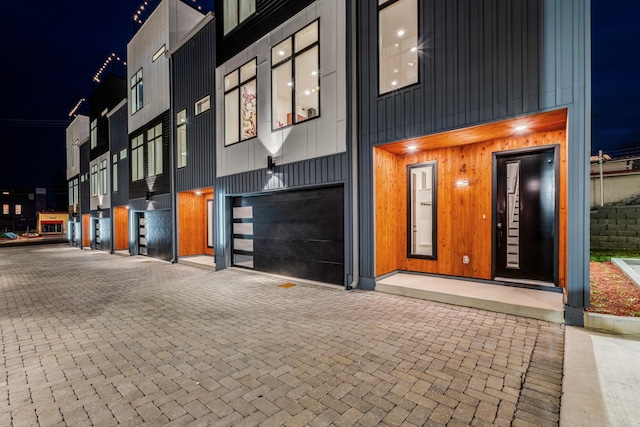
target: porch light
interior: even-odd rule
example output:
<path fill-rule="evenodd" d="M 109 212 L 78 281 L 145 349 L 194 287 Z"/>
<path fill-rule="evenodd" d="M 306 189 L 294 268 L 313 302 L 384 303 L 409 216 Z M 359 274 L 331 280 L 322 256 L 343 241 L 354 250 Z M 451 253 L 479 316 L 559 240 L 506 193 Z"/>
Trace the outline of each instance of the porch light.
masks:
<path fill-rule="evenodd" d="M 514 130 L 519 131 L 523 131 L 527 129 L 529 127 L 525 125 L 520 125 L 515 127 L 514 126 Z"/>
<path fill-rule="evenodd" d="M 272 174 L 274 172 L 275 164 L 275 163 L 272 156 L 267 156 L 267 172 L 268 174 Z"/>

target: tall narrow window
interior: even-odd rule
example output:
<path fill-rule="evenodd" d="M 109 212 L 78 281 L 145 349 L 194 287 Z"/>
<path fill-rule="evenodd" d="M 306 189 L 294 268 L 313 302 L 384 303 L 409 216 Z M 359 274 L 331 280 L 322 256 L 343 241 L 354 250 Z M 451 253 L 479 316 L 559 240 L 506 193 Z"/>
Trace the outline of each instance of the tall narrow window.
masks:
<path fill-rule="evenodd" d="M 144 178 L 144 159 L 143 155 L 144 143 L 144 138 L 143 134 L 142 134 L 132 139 L 131 146 L 131 158 L 130 162 L 131 174 L 131 182 L 135 181 L 140 180 Z"/>
<path fill-rule="evenodd" d="M 92 197 L 94 197 L 98 195 L 98 165 L 96 164 L 92 166 L 91 167 L 91 181 L 90 185 L 91 189 L 91 193 Z"/>
<path fill-rule="evenodd" d="M 143 107 L 143 72 L 142 67 L 138 72 L 131 77 L 131 85 L 130 83 L 131 91 L 130 101 L 131 105 L 131 113 L 133 114 L 139 110 Z"/>
<path fill-rule="evenodd" d="M 99 163 L 99 178 L 100 194 L 102 195 L 106 195 L 107 193 L 108 182 L 107 177 L 107 162 L 106 158 Z"/>
<path fill-rule="evenodd" d="M 225 101 L 225 145 L 230 145 L 237 142 L 247 140 L 257 136 L 257 85 L 256 81 L 257 69 L 257 61 L 255 58 L 228 74 L 224 77 Z"/>
<path fill-rule="evenodd" d="M 10 205 L 8 204 L 3 204 L 3 215 L 9 215 L 10 213 Z"/>
<path fill-rule="evenodd" d="M 73 201 L 73 180 L 70 180 L 68 183 L 68 205 L 71 206 L 74 204 Z"/>
<path fill-rule="evenodd" d="M 400 0 L 396 1 L 379 0 L 379 44 L 378 48 L 379 70 L 379 93 L 383 94 L 418 82 L 418 7 L 417 0 Z"/>
<path fill-rule="evenodd" d="M 115 154 L 112 157 L 112 191 L 117 193 L 118 189 L 118 156 L 119 155 Z"/>
<path fill-rule="evenodd" d="M 437 167 L 436 162 L 421 163 L 407 166 L 407 192 L 408 222 L 407 227 L 408 257 L 432 259 L 436 259 L 437 225 L 437 196 L 436 192 L 437 184 Z"/>
<path fill-rule="evenodd" d="M 224 9 L 223 23 L 225 35 L 235 28 L 255 12 L 256 4 L 256 0 L 224 0 L 223 11 Z"/>
<path fill-rule="evenodd" d="M 73 183 L 73 205 L 78 205 L 79 201 L 79 187 L 78 178 L 74 178 Z"/>
<path fill-rule="evenodd" d="M 163 174 L 163 161 L 162 138 L 162 124 L 160 123 L 147 131 L 147 154 L 148 176 L 153 176 Z"/>
<path fill-rule="evenodd" d="M 16 204 L 15 207 L 15 214 L 18 215 L 22 215 L 22 208 L 21 204 Z"/>
<path fill-rule="evenodd" d="M 315 21 L 272 48 L 271 52 L 272 68 L 272 129 L 277 129 L 301 122 L 311 118 L 316 117 L 320 114 L 319 95 L 320 87 L 319 64 L 319 22 Z"/>
<path fill-rule="evenodd" d="M 91 149 L 95 148 L 97 145 L 97 119 L 95 119 L 91 121 L 90 128 L 90 145 Z"/>
<path fill-rule="evenodd" d="M 186 108 L 177 113 L 176 121 L 177 125 L 177 167 L 182 168 L 187 166 L 187 140 L 186 117 Z"/>

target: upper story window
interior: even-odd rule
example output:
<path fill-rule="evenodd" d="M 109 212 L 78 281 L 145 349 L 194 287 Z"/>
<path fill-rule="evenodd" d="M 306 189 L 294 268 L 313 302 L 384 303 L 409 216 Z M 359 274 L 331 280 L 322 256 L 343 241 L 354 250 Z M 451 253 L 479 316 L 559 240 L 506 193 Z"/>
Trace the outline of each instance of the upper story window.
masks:
<path fill-rule="evenodd" d="M 102 195 L 106 195 L 107 193 L 107 160 L 105 159 L 100 162 L 99 167 L 99 174 L 100 194 Z"/>
<path fill-rule="evenodd" d="M 15 214 L 17 215 L 21 215 L 22 213 L 22 208 L 21 204 L 16 204 L 15 207 Z"/>
<path fill-rule="evenodd" d="M 96 164 L 92 166 L 91 167 L 91 181 L 90 185 L 91 189 L 91 193 L 92 197 L 94 197 L 98 195 L 98 165 Z"/>
<path fill-rule="evenodd" d="M 133 114 L 139 110 L 143 107 L 143 72 L 142 67 L 136 74 L 131 77 L 131 95 L 130 99 L 131 105 L 131 113 Z"/>
<path fill-rule="evenodd" d="M 418 7 L 417 0 L 379 0 L 379 48 L 378 52 L 379 64 L 379 93 L 383 94 L 418 82 Z"/>
<path fill-rule="evenodd" d="M 224 14 L 223 18 L 224 32 L 225 36 L 227 34 L 254 13 L 256 8 L 256 0 L 224 0 Z"/>
<path fill-rule="evenodd" d="M 164 43 L 154 54 L 152 57 L 152 62 L 154 62 L 164 53 L 166 49 L 166 45 Z"/>
<path fill-rule="evenodd" d="M 163 173 L 162 127 L 162 122 L 147 131 L 147 154 L 148 176 L 152 176 L 159 175 Z"/>
<path fill-rule="evenodd" d="M 298 123 L 320 115 L 319 41 L 319 22 L 315 21 L 271 49 L 272 75 L 272 129 L 277 129 Z"/>
<path fill-rule="evenodd" d="M 113 154 L 112 159 L 112 188 L 113 192 L 117 192 L 118 190 L 118 162 L 117 164 L 118 158 L 118 154 Z"/>
<path fill-rule="evenodd" d="M 90 128 L 90 148 L 92 149 L 96 147 L 97 145 L 97 119 L 95 119 L 91 121 Z"/>
<path fill-rule="evenodd" d="M 203 98 L 195 102 L 194 107 L 195 115 L 198 115 L 210 109 L 210 95 L 208 95 Z"/>
<path fill-rule="evenodd" d="M 10 208 L 9 204 L 3 204 L 3 215 L 9 215 L 10 213 Z"/>
<path fill-rule="evenodd" d="M 140 180 L 144 178 L 144 159 L 143 155 L 144 145 L 144 136 L 145 135 L 141 134 L 131 140 L 131 158 L 130 162 L 131 172 L 131 181 L 136 181 Z"/>
<path fill-rule="evenodd" d="M 71 166 L 74 167 L 75 165 L 76 150 L 79 144 L 79 140 L 77 138 L 72 145 L 71 148 Z"/>
<path fill-rule="evenodd" d="M 239 68 L 226 75 L 224 79 L 225 101 L 225 146 L 233 144 L 237 142 L 244 141 L 257 136 L 257 84 L 256 80 L 257 70 L 257 60 L 254 58 Z"/>
<path fill-rule="evenodd" d="M 182 168 L 187 166 L 187 154 L 186 113 L 186 108 L 177 113 L 176 119 L 177 127 L 177 167 Z"/>

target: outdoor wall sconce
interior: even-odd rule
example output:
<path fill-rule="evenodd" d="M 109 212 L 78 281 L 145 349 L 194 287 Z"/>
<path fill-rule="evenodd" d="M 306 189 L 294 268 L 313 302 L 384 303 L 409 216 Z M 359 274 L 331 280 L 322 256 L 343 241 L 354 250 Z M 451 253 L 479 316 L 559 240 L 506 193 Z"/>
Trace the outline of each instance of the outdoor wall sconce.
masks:
<path fill-rule="evenodd" d="M 272 174 L 276 165 L 274 161 L 272 156 L 267 156 L 267 172 L 268 174 Z"/>
<path fill-rule="evenodd" d="M 148 202 L 149 202 L 154 194 L 153 192 L 149 191 L 146 192 L 146 196 L 145 200 Z"/>
<path fill-rule="evenodd" d="M 100 205 L 98 205 L 97 208 L 97 212 L 101 212 L 101 210 L 102 210 Z"/>

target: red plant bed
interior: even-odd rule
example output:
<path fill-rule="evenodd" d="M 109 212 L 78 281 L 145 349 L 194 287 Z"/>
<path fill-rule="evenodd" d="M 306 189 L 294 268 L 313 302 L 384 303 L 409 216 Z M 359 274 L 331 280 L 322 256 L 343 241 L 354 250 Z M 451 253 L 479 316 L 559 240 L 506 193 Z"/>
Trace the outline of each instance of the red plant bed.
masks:
<path fill-rule="evenodd" d="M 585 310 L 589 312 L 621 316 L 640 317 L 640 288 L 632 281 L 616 266 L 611 262 L 595 262 L 590 262 L 591 288 L 591 307 Z"/>

